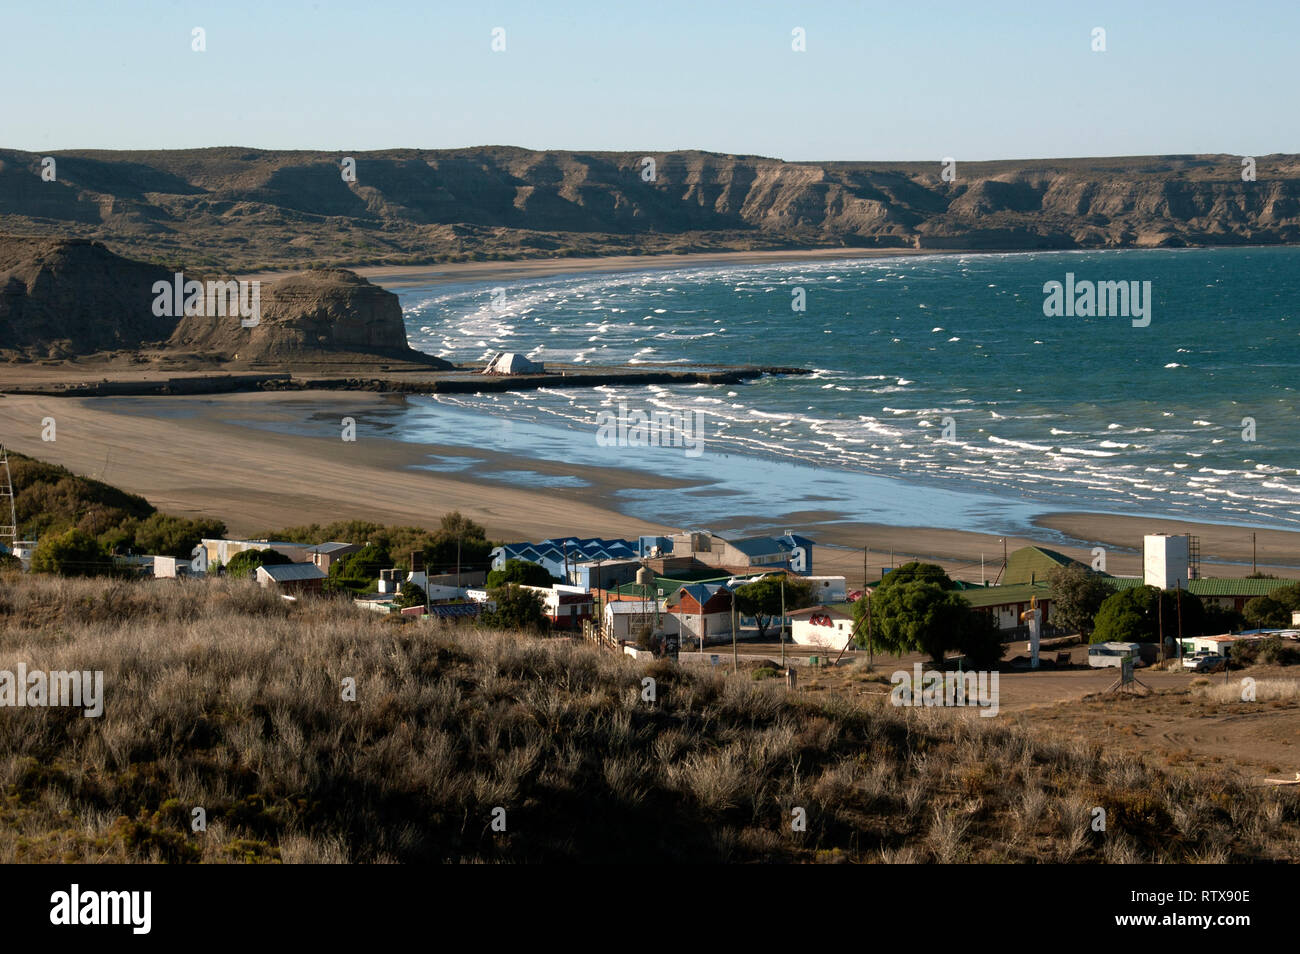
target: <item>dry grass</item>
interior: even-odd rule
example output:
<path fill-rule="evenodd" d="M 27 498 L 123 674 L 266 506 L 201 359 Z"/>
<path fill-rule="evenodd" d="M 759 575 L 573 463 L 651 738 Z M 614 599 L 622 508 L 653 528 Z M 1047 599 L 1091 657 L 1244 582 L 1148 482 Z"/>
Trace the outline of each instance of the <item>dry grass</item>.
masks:
<path fill-rule="evenodd" d="M 1188 778 L 1129 755 L 1108 755 L 1095 745 L 1044 740 L 1003 722 L 786 690 L 782 683 L 640 662 L 572 642 L 393 623 L 343 604 L 307 601 L 291 607 L 247 583 L 65 581 L 26 577 L 0 582 L 0 668 L 104 670 L 105 715 L 89 720 L 78 709 L 0 709 L 0 861 L 411 862 L 539 861 L 1094 862 L 1297 860 L 1300 856 L 1300 811 L 1294 791 L 1257 789 L 1221 770 Z M 657 702 L 641 701 L 642 677 L 657 679 Z M 206 809 L 207 832 L 191 831 L 191 809 Z M 356 680 L 356 702 L 339 698 L 345 676 Z M 1096 807 L 1106 809 L 1107 832 L 1090 829 Z M 506 831 L 492 830 L 492 811 L 506 811 Z M 807 830 L 792 831 L 791 819 L 802 807 Z"/>
<path fill-rule="evenodd" d="M 1254 679 L 1254 702 L 1291 701 L 1300 699 L 1300 681 L 1281 679 Z M 1239 679 L 1229 683 L 1224 683 L 1193 685 L 1193 693 L 1200 697 L 1213 702 L 1229 704 L 1243 702 L 1243 681 Z"/>

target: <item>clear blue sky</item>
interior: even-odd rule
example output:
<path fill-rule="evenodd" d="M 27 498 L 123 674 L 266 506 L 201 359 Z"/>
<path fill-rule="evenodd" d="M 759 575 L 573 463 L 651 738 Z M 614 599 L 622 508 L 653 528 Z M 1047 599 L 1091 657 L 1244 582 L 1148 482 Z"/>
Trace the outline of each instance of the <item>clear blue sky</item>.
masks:
<path fill-rule="evenodd" d="M 333 150 L 509 144 L 540 148 L 653 151 L 688 148 L 802 159 L 983 159 L 1211 152 L 1251 155 L 1300 151 L 1300 0 L 1126 0 L 1122 2 L 840 2 L 557 0 L 448 4 L 435 0 L 407 2 L 113 0 L 10 2 L 0 16 L 0 146 L 39 151 L 79 148 L 174 148 L 222 145 Z M 1091 30 L 1106 28 L 1107 52 L 1091 52 Z M 791 29 L 806 29 L 807 52 L 791 51 Z M 193 27 L 206 29 L 207 52 L 191 51 Z M 493 27 L 506 29 L 506 52 L 490 50 Z"/>

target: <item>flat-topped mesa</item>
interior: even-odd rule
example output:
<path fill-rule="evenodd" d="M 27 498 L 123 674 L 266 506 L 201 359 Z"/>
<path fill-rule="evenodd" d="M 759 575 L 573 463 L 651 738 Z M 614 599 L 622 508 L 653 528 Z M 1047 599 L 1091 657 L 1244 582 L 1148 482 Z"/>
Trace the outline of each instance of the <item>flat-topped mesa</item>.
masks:
<path fill-rule="evenodd" d="M 109 350 L 139 348 L 142 343 L 163 340 L 174 330 L 175 321 L 154 314 L 152 287 L 156 281 L 172 279 L 167 268 L 119 257 L 100 243 L 86 240 L 0 236 L 0 352 L 27 358 L 60 358 Z"/>
<path fill-rule="evenodd" d="M 169 366 L 181 361 L 204 366 L 233 363 L 283 367 L 302 365 L 355 365 L 362 368 L 393 360 L 424 369 L 449 369 L 449 363 L 409 348 L 398 296 L 342 268 L 315 270 L 267 283 L 240 282 L 210 273 L 174 269 L 120 257 L 100 243 L 81 239 L 0 236 L 0 354 L 19 359 L 82 358 L 107 352 L 132 352 Z M 196 303 L 203 314 L 184 315 Z"/>
<path fill-rule="evenodd" d="M 357 181 L 342 178 L 339 154 L 232 148 L 173 151 L 61 153 L 56 183 L 40 181 L 42 154 L 0 148 L 0 227 L 32 233 L 68 232 L 125 243 L 159 261 L 180 256 L 219 260 L 237 271 L 299 266 L 305 262 L 399 264 L 522 258 L 823 247 L 1012 250 L 1300 243 L 1300 156 L 1189 155 L 964 162 L 796 162 L 686 150 L 647 154 L 485 147 L 439 150 L 390 149 L 356 154 Z M 657 163 L 652 181 L 642 179 L 647 157 Z"/>
<path fill-rule="evenodd" d="M 264 284 L 260 290 L 260 311 L 254 325 L 246 318 L 223 316 L 186 316 L 180 319 L 167 345 L 176 350 L 221 354 L 238 363 L 278 364 L 290 361 L 364 361 L 367 356 L 414 362 L 433 368 L 451 368 L 448 363 L 409 348 L 398 296 L 345 269 L 316 269 Z"/>

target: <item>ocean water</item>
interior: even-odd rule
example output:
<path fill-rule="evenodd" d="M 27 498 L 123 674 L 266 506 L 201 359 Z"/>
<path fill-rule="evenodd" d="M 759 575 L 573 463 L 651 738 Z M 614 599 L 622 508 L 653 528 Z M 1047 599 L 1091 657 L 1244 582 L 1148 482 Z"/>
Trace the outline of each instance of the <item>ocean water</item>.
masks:
<path fill-rule="evenodd" d="M 591 462 L 598 412 L 617 408 L 703 411 L 704 453 L 691 460 L 678 448 L 631 449 L 599 458 L 607 464 L 717 482 L 720 492 L 700 501 L 704 516 L 717 519 L 751 486 L 768 493 L 785 485 L 802 508 L 862 512 L 887 522 L 914 522 L 929 489 L 934 500 L 962 499 L 991 525 L 1010 515 L 1061 509 L 1156 515 L 1264 526 L 1300 525 L 1300 431 L 1296 421 L 1297 373 L 1300 369 L 1300 248 L 953 255 L 716 267 L 551 277 L 517 282 L 400 288 L 411 346 L 455 361 L 477 360 L 506 349 L 545 361 L 603 364 L 756 364 L 806 367 L 810 375 L 768 378 L 745 385 L 572 389 L 416 399 L 394 428 L 412 439 L 446 442 L 448 430 L 490 419 L 476 439 L 495 449 Z M 1043 283 L 1065 280 L 1068 271 L 1076 280 L 1151 282 L 1150 325 L 1136 328 L 1127 317 L 1045 317 Z M 792 310 L 795 289 L 804 289 L 806 311 Z"/>

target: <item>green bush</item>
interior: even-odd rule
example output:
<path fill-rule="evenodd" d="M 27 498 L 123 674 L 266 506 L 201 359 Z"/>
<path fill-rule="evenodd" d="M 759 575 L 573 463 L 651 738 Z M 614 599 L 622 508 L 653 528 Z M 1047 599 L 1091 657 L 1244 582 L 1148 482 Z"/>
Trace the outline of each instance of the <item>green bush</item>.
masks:
<path fill-rule="evenodd" d="M 1211 621 L 1200 599 L 1187 593 L 1173 590 L 1162 591 L 1153 586 L 1143 585 L 1118 592 L 1104 600 L 1097 614 L 1090 642 L 1160 642 L 1162 625 L 1164 638 L 1179 637 L 1181 615 L 1181 636 L 1185 638 L 1209 633 Z"/>
<path fill-rule="evenodd" d="M 987 615 L 974 610 L 953 586 L 952 581 L 938 565 L 910 562 L 888 573 L 873 593 L 854 604 L 858 644 L 864 646 L 868 629 L 864 618 L 869 609 L 872 615 L 872 641 L 876 649 L 896 654 L 923 652 L 937 663 L 951 650 L 963 652 L 974 666 L 989 667 L 1002 657 L 1005 650 L 993 620 Z"/>
<path fill-rule="evenodd" d="M 427 596 L 425 590 L 414 582 L 406 581 L 401 584 L 396 598 L 394 602 L 399 608 L 406 608 L 427 605 Z"/>
<path fill-rule="evenodd" d="M 292 562 L 290 558 L 279 552 L 269 548 L 244 550 L 232 557 L 226 567 L 226 576 L 237 579 L 245 579 L 254 577 L 258 567 L 263 566 L 285 565 Z"/>
<path fill-rule="evenodd" d="M 504 569 L 490 571 L 486 578 L 486 588 L 493 589 L 510 584 L 548 587 L 557 581 L 542 565 L 518 559 L 511 559 L 506 562 Z"/>
<path fill-rule="evenodd" d="M 97 541 L 86 532 L 73 528 L 61 534 L 44 536 L 39 542 L 31 559 L 31 570 L 35 573 L 46 573 L 64 576 L 87 576 L 107 573 L 112 570 L 112 561 Z"/>
<path fill-rule="evenodd" d="M 536 634 L 548 632 L 551 624 L 545 614 L 539 593 L 514 584 L 509 584 L 488 592 L 496 608 L 481 615 L 482 625 Z"/>
<path fill-rule="evenodd" d="M 1291 640 L 1286 640 L 1278 636 L 1274 636 L 1260 642 L 1257 660 L 1262 664 L 1267 665 L 1290 666 L 1300 662 L 1300 647 Z"/>
<path fill-rule="evenodd" d="M 359 551 L 331 564 L 327 586 L 332 591 L 369 592 L 377 587 L 380 570 L 391 567 L 392 563 L 388 551 L 381 546 L 371 543 L 365 546 Z"/>

